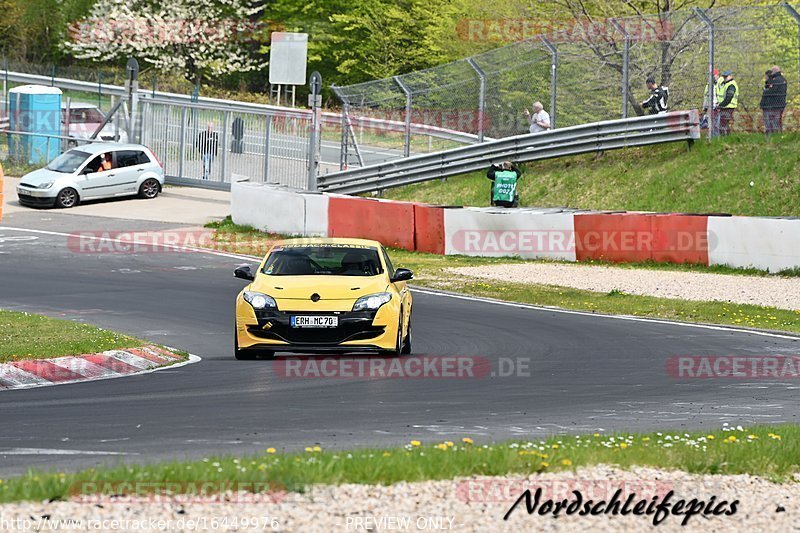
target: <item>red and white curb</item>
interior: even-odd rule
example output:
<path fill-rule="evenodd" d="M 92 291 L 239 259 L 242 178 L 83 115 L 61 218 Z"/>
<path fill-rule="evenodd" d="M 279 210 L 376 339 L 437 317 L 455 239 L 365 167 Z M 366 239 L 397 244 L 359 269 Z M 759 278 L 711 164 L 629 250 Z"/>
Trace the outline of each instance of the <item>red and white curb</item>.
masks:
<path fill-rule="evenodd" d="M 199 357 L 192 355 L 186 358 L 157 346 L 151 345 L 138 348 L 130 348 L 119 350 L 111 350 L 100 353 L 44 359 L 18 361 L 0 364 L 0 391 L 56 385 L 122 377 L 137 374 L 147 373 L 169 368 L 175 368 L 200 361 Z"/>

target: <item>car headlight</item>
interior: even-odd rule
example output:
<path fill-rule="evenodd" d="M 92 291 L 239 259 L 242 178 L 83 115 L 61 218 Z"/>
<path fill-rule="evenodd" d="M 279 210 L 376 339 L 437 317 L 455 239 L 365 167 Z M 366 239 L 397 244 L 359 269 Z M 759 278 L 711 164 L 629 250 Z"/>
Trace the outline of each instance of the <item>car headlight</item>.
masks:
<path fill-rule="evenodd" d="M 245 291 L 243 296 L 245 300 L 255 309 L 277 308 L 277 304 L 273 298 L 265 294 L 257 292 Z"/>
<path fill-rule="evenodd" d="M 383 292 L 364 296 L 358 299 L 355 303 L 352 310 L 354 311 L 371 310 L 376 310 L 390 301 L 392 297 L 391 293 Z"/>
<path fill-rule="evenodd" d="M 50 180 L 52 181 L 44 182 L 42 183 L 37 186 L 37 188 L 42 189 L 48 189 L 52 187 L 54 183 L 54 180 Z"/>

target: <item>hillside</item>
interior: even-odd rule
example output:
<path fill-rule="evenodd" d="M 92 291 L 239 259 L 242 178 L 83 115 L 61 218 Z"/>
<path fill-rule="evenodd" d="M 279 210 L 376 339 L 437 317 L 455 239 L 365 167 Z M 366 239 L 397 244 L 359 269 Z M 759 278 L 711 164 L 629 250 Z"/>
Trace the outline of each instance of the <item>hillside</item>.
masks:
<path fill-rule="evenodd" d="M 794 133 L 767 139 L 761 134 L 743 134 L 715 140 L 709 144 L 706 140 L 696 142 L 689 151 L 684 143 L 610 151 L 602 154 L 578 156 L 527 164 L 519 186 L 522 206 L 566 206 L 589 209 L 728 213 L 742 215 L 783 216 L 800 216 L 800 134 Z M 448 205 L 488 206 L 489 201 L 489 183 L 484 173 L 472 173 L 464 176 L 388 190 L 384 197 Z"/>

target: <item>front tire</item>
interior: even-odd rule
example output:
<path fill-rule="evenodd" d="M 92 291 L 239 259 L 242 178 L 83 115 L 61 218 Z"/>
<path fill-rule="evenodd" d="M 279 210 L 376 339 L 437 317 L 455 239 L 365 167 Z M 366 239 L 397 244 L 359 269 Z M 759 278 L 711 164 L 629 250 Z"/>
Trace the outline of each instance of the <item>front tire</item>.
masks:
<path fill-rule="evenodd" d="M 150 178 L 144 181 L 141 185 L 139 189 L 138 196 L 144 199 L 152 199 L 157 197 L 160 191 L 160 184 L 156 179 Z"/>
<path fill-rule="evenodd" d="M 76 206 L 79 202 L 79 196 L 76 190 L 72 188 L 68 187 L 61 190 L 56 197 L 55 206 L 59 208 L 70 208 Z"/>
<path fill-rule="evenodd" d="M 409 316 L 409 320 L 406 337 L 402 347 L 401 354 L 404 355 L 410 355 L 412 352 L 412 327 L 411 316 Z"/>

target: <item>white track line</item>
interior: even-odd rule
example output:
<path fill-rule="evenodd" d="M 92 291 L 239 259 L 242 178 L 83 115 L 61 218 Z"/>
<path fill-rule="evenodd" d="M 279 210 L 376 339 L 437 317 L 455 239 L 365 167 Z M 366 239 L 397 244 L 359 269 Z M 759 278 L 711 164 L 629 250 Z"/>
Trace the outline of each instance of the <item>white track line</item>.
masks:
<path fill-rule="evenodd" d="M 703 324 L 698 324 L 626 315 L 614 315 L 573 310 L 569 310 L 560 308 L 510 302 L 488 298 L 444 292 L 421 288 L 413 287 L 414 292 L 430 295 L 525 309 L 600 318 L 660 324 L 738 333 L 747 333 L 761 336 L 793 340 L 800 340 L 800 337 L 749 329 Z M 159 243 L 144 243 L 104 237 L 86 237 L 96 240 L 130 244 L 154 245 L 169 249 L 201 253 L 229 258 L 261 261 L 261 257 L 240 254 L 219 252 L 207 249 L 187 246 L 178 246 Z M 6 230 L 37 233 L 47 235 L 69 237 L 75 234 L 1 226 L 0 230 Z"/>

